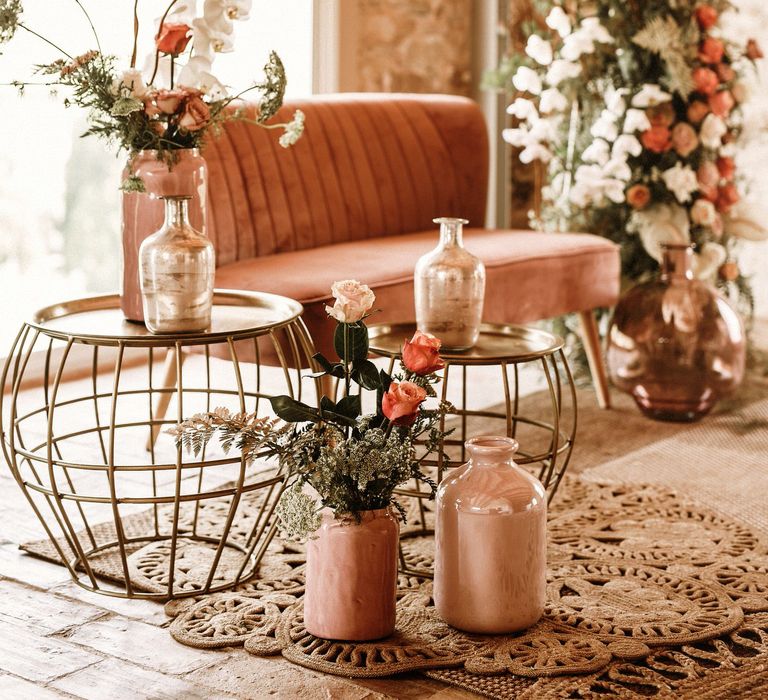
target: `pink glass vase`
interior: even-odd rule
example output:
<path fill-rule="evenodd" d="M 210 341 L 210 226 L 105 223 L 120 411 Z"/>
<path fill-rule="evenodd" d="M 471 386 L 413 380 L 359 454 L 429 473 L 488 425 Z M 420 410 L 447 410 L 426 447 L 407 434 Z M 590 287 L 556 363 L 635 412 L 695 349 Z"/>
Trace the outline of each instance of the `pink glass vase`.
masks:
<path fill-rule="evenodd" d="M 697 420 L 709 412 L 718 400 L 735 389 L 742 381 L 745 365 L 745 336 L 740 316 L 711 285 L 694 277 L 692 271 L 693 251 L 689 245 L 664 245 L 660 279 L 635 286 L 623 295 L 615 310 L 608 336 L 607 360 L 611 379 L 615 386 L 631 395 L 642 412 L 649 417 L 660 420 L 689 421 Z"/>
<path fill-rule="evenodd" d="M 395 630 L 398 563 L 399 522 L 389 508 L 361 512 L 359 522 L 354 518 L 336 519 L 330 511 L 325 513 L 321 527 L 307 542 L 306 587 L 304 598 L 304 623 L 308 632 L 318 637 L 329 639 L 363 641 L 389 636 Z"/>
<path fill-rule="evenodd" d="M 513 458 L 518 446 L 515 440 L 505 437 L 488 436 L 470 439 L 466 444 L 470 457 L 467 463 L 449 473 L 438 486 L 436 508 L 434 598 L 437 611 L 448 624 L 467 632 L 489 634 L 511 633 L 532 626 L 543 615 L 546 586 L 546 493 L 540 482 L 514 463 Z"/>
<path fill-rule="evenodd" d="M 122 220 L 123 262 L 123 288 L 120 305 L 127 320 L 143 322 L 144 318 L 139 277 L 139 248 L 145 239 L 163 226 L 164 218 L 164 204 L 160 196 L 189 196 L 189 220 L 192 227 L 203 234 L 207 233 L 206 222 L 207 166 L 198 149 L 180 149 L 175 152 L 179 159 L 171 166 L 157 158 L 157 152 L 152 150 L 141 151 L 133 160 L 133 169 L 126 168 L 123 177 L 134 174 L 143 179 L 146 191 L 142 193 L 123 193 Z"/>

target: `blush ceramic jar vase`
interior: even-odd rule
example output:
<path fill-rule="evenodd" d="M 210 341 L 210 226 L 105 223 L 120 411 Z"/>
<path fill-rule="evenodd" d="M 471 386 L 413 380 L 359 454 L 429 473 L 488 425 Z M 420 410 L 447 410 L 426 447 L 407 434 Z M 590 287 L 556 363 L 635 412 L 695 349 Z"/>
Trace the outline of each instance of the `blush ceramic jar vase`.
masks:
<path fill-rule="evenodd" d="M 390 635 L 395 630 L 398 565 L 399 522 L 389 508 L 361 512 L 359 521 L 352 516 L 338 519 L 329 511 L 324 512 L 322 525 L 307 541 L 306 586 L 304 600 L 304 622 L 306 630 L 315 636 L 327 639 L 361 641 L 377 639 Z"/>
<path fill-rule="evenodd" d="M 203 234 L 207 234 L 206 221 L 206 205 L 208 172 L 205 160 L 198 149 L 179 149 L 174 152 L 177 160 L 171 165 L 157 158 L 157 151 L 149 150 L 141 151 L 124 173 L 124 178 L 133 173 L 144 181 L 145 192 L 124 192 L 122 199 L 123 287 L 121 298 L 121 305 L 124 316 L 131 321 L 143 322 L 144 317 L 139 275 L 139 249 L 144 240 L 164 225 L 164 204 L 160 197 L 173 196 L 189 196 L 189 221 L 192 227 Z"/>
<path fill-rule="evenodd" d="M 509 633 L 524 629 L 536 623 L 543 613 L 546 587 L 546 493 L 540 482 L 512 461 L 519 444 L 509 437 L 487 436 L 468 440 L 469 461 L 448 474 L 439 485 L 436 497 L 434 600 L 438 613 L 450 625 L 464 631 L 485 634 Z"/>
<path fill-rule="evenodd" d="M 620 300 L 615 310 L 608 335 L 607 359 L 610 376 L 614 385 L 632 396 L 642 413 L 658 420 L 696 421 L 710 411 L 718 399 L 734 390 L 742 381 L 745 365 L 745 335 L 740 316 L 711 284 L 695 278 L 692 271 L 693 253 L 691 246 L 683 244 L 663 245 L 663 260 L 659 279 L 633 287 Z"/>

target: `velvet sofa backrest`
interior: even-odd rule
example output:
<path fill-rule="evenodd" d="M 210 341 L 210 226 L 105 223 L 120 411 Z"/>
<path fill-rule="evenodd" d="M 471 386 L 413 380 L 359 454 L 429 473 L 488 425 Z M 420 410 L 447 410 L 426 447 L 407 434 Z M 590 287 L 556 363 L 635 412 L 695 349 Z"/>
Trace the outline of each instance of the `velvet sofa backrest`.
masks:
<path fill-rule="evenodd" d="M 285 104 L 274 121 L 288 121 L 297 107 L 306 114 L 305 133 L 295 146 L 285 149 L 278 144 L 279 132 L 241 121 L 231 122 L 204 149 L 209 168 L 208 207 L 209 234 L 217 249 L 218 266 L 242 259 L 380 236 L 395 235 L 432 228 L 434 216 L 466 217 L 475 227 L 484 225 L 488 167 L 487 131 L 480 107 L 466 98 L 438 95 L 370 94 L 319 95 Z"/>

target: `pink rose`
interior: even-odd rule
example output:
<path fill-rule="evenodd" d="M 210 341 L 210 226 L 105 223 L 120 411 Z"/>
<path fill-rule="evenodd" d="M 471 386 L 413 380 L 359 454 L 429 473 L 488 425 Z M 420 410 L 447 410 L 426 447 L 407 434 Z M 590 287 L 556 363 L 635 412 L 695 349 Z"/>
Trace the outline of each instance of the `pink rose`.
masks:
<path fill-rule="evenodd" d="M 724 90 L 711 95 L 708 100 L 709 106 L 714 114 L 720 117 L 727 117 L 733 107 L 734 107 L 735 101 L 730 91 Z"/>
<path fill-rule="evenodd" d="M 400 383 L 392 382 L 387 392 L 382 397 L 382 412 L 394 425 L 409 426 L 415 422 L 418 414 L 419 407 L 426 399 L 426 390 L 414 383 L 405 381 Z"/>
<path fill-rule="evenodd" d="M 195 95 L 187 99 L 178 122 L 179 127 L 191 132 L 198 131 L 206 127 L 210 120 L 210 110 L 207 104 L 199 96 Z"/>
<path fill-rule="evenodd" d="M 718 12 L 714 7 L 705 4 L 703 5 L 699 5 L 695 10 L 695 16 L 700 28 L 703 30 L 708 30 L 716 24 L 718 17 Z"/>
<path fill-rule="evenodd" d="M 725 63 L 719 63 L 716 67 L 716 71 L 719 78 L 722 82 L 728 82 L 734 79 L 736 75 L 733 69 L 729 64 Z"/>
<path fill-rule="evenodd" d="M 710 95 L 714 93 L 717 87 L 719 82 L 717 74 L 709 68 L 701 67 L 697 67 L 693 72 L 692 76 L 695 86 L 696 91 L 705 95 Z"/>
<path fill-rule="evenodd" d="M 733 179 L 735 172 L 735 163 L 732 157 L 725 156 L 717 157 L 716 166 L 722 178 L 728 181 Z"/>
<path fill-rule="evenodd" d="M 671 147 L 671 137 L 670 130 L 665 126 L 654 126 L 643 132 L 640 139 L 644 148 L 656 153 L 662 153 L 668 151 Z"/>
<path fill-rule="evenodd" d="M 673 127 L 671 138 L 673 148 L 681 157 L 686 157 L 698 147 L 699 141 L 696 132 L 691 125 L 685 122 L 680 122 Z"/>
<path fill-rule="evenodd" d="M 687 110 L 687 117 L 690 122 L 699 124 L 709 112 L 709 107 L 706 103 L 699 100 L 694 100 L 689 106 Z"/>
<path fill-rule="evenodd" d="M 648 204 L 651 198 L 651 194 L 649 189 L 646 185 L 638 183 L 631 186 L 626 193 L 626 198 L 631 207 L 637 210 L 642 209 Z"/>
<path fill-rule="evenodd" d="M 705 161 L 699 167 L 697 173 L 697 178 L 702 195 L 708 200 L 713 201 L 717 198 L 717 186 L 720 180 L 720 174 L 715 164 L 711 161 Z"/>
<path fill-rule="evenodd" d="M 724 54 L 724 47 L 722 41 L 713 37 L 707 36 L 699 45 L 698 57 L 701 62 L 709 64 L 716 64 L 720 62 Z"/>
<path fill-rule="evenodd" d="M 176 89 L 174 90 L 159 90 L 155 95 L 154 101 L 158 110 L 164 114 L 169 115 L 176 113 L 185 97 L 185 93 L 181 90 Z"/>
<path fill-rule="evenodd" d="M 740 199 L 737 189 L 733 183 L 728 183 L 718 189 L 715 205 L 718 211 L 724 213 L 728 213 L 730 210 Z"/>
<path fill-rule="evenodd" d="M 691 209 L 691 220 L 696 224 L 704 226 L 712 226 L 715 222 L 717 214 L 713 203 L 706 199 L 701 198 L 696 200 Z"/>
<path fill-rule="evenodd" d="M 333 307 L 327 306 L 325 308 L 327 313 L 341 323 L 351 324 L 360 321 L 372 307 L 376 297 L 369 287 L 355 280 L 336 281 L 332 286 L 331 291 L 335 301 Z"/>
<path fill-rule="evenodd" d="M 441 345 L 441 341 L 431 334 L 422 332 L 417 330 L 410 341 L 405 340 L 402 351 L 402 362 L 408 370 L 419 375 L 427 375 L 442 369 L 444 364 L 440 357 L 439 352 Z"/>

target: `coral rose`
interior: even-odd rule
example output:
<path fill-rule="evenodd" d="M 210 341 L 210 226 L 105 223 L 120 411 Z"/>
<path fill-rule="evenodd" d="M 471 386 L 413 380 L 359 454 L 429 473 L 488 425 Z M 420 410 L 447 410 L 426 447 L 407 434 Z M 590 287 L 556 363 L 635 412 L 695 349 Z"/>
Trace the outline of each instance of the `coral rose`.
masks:
<path fill-rule="evenodd" d="M 638 210 L 644 208 L 649 203 L 651 196 L 649 188 L 643 184 L 634 184 L 627 190 L 626 197 L 627 201 L 631 207 Z"/>
<path fill-rule="evenodd" d="M 405 340 L 402 351 L 402 362 L 408 370 L 419 375 L 430 374 L 444 368 L 444 363 L 440 357 L 439 352 L 442 342 L 432 334 L 422 332 L 417 330 L 410 341 Z"/>
<path fill-rule="evenodd" d="M 719 212 L 726 213 L 739 201 L 740 197 L 734 183 L 728 183 L 718 189 L 715 205 Z"/>
<path fill-rule="evenodd" d="M 715 164 L 711 161 L 705 161 L 699 167 L 697 173 L 697 178 L 702 195 L 707 199 L 714 201 L 717 196 L 717 189 L 720 179 L 720 174 Z"/>
<path fill-rule="evenodd" d="M 698 67 L 693 71 L 692 76 L 696 91 L 705 95 L 710 95 L 714 93 L 719 83 L 717 74 L 709 68 L 702 67 Z"/>
<path fill-rule="evenodd" d="M 716 64 L 720 62 L 724 54 L 724 46 L 721 40 L 708 36 L 699 44 L 698 57 L 701 62 L 711 64 Z"/>
<path fill-rule="evenodd" d="M 726 281 L 734 281 L 740 276 L 740 271 L 737 264 L 731 260 L 722 264 L 718 270 L 718 274 L 720 278 Z"/>
<path fill-rule="evenodd" d="M 686 157 L 696 149 L 700 143 L 696 132 L 690 124 L 683 122 L 679 122 L 673 129 L 671 135 L 672 148 L 682 157 Z"/>
<path fill-rule="evenodd" d="M 382 396 L 382 412 L 394 425 L 407 426 L 413 425 L 418 415 L 419 406 L 425 401 L 427 395 L 425 389 L 412 382 L 392 382 L 388 391 Z"/>
<path fill-rule="evenodd" d="M 186 100 L 181 116 L 178 122 L 179 127 L 191 132 L 198 131 L 206 127 L 210 121 L 210 109 L 200 96 L 195 95 Z"/>
<path fill-rule="evenodd" d="M 652 128 L 643 132 L 640 139 L 642 144 L 646 149 L 656 153 L 662 153 L 667 151 L 672 147 L 671 138 L 671 132 L 666 126 L 652 126 Z"/>
<path fill-rule="evenodd" d="M 167 115 L 175 114 L 179 108 L 186 95 L 182 90 L 160 90 L 155 94 L 154 101 L 156 106 L 159 111 Z"/>
<path fill-rule="evenodd" d="M 699 5 L 695 10 L 695 17 L 700 28 L 704 30 L 708 30 L 716 24 L 718 17 L 718 13 L 716 9 L 710 5 L 703 4 L 705 5 Z"/>
<path fill-rule="evenodd" d="M 735 78 L 736 74 L 732 67 L 726 63 L 719 63 L 716 67 L 716 72 L 720 81 L 725 82 L 729 82 Z"/>
<path fill-rule="evenodd" d="M 333 307 L 326 306 L 325 310 L 329 315 L 341 323 L 352 324 L 362 320 L 367 313 L 372 307 L 375 300 L 375 295 L 367 285 L 362 284 L 356 280 L 345 280 L 336 282 L 332 285 L 331 292 L 335 300 Z"/>
<path fill-rule="evenodd" d="M 724 90 L 711 95 L 708 100 L 709 106 L 714 114 L 720 117 L 727 117 L 733 107 L 734 107 L 735 101 L 730 91 Z"/>
<path fill-rule="evenodd" d="M 721 177 L 729 181 L 733 179 L 735 172 L 735 163 L 733 158 L 727 156 L 717 157 L 716 166 Z"/>
<path fill-rule="evenodd" d="M 181 23 L 170 23 L 164 22 L 156 38 L 156 48 L 162 53 L 177 56 L 183 52 L 191 38 L 191 26 Z"/>
<path fill-rule="evenodd" d="M 652 126 L 661 126 L 670 127 L 675 120 L 675 111 L 670 101 L 650 107 L 645 111 Z"/>
<path fill-rule="evenodd" d="M 753 39 L 749 39 L 746 46 L 745 53 L 748 58 L 752 60 L 763 58 L 764 55 L 757 41 Z"/>
<path fill-rule="evenodd" d="M 687 110 L 687 118 L 692 123 L 700 123 L 709 112 L 709 107 L 706 103 L 699 100 L 694 100 L 689 106 Z"/>

